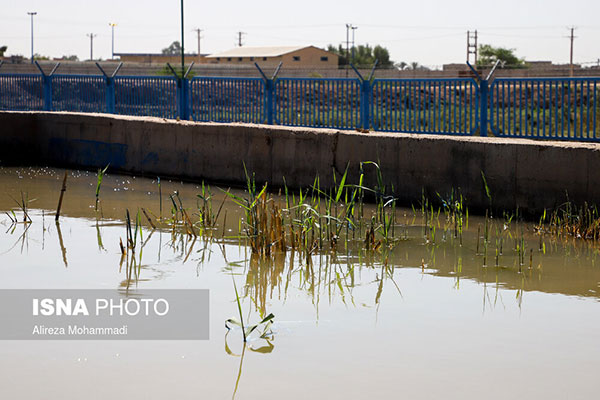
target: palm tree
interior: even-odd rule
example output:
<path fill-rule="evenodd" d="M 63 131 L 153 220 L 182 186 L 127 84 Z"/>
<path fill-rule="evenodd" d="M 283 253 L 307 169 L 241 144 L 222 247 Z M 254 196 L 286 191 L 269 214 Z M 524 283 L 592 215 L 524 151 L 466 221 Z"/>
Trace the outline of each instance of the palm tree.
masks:
<path fill-rule="evenodd" d="M 398 69 L 402 70 L 407 69 L 405 68 L 409 65 L 406 62 L 402 61 L 400 62 L 395 65 Z"/>

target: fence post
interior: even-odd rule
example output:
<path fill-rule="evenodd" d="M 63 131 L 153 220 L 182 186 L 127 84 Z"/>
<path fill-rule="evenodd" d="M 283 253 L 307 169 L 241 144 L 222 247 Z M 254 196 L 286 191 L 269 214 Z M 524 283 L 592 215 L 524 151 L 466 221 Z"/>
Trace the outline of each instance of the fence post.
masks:
<path fill-rule="evenodd" d="M 277 76 L 282 66 L 282 62 L 279 63 L 273 74 L 271 78 L 268 78 L 256 62 L 254 64 L 258 70 L 262 77 L 265 85 L 266 99 L 264 106 L 265 108 L 265 113 L 267 124 L 272 125 L 274 124 L 275 106 L 275 84 Z"/>
<path fill-rule="evenodd" d="M 361 83 L 360 90 L 360 128 L 364 130 L 369 130 L 370 126 L 370 108 L 372 85 L 375 70 L 378 64 L 378 59 L 376 59 L 373 66 L 367 79 L 365 79 L 352 63 L 350 65 L 357 75 Z"/>
<path fill-rule="evenodd" d="M 190 109 L 191 105 L 190 92 L 190 85 L 189 81 L 187 77 L 192 68 L 194 64 L 193 61 L 181 78 L 169 63 L 166 64 L 172 73 L 176 80 L 176 101 L 177 117 L 181 120 L 189 120 L 191 112 Z"/>
<path fill-rule="evenodd" d="M 479 107 L 479 120 L 480 136 L 487 136 L 488 128 L 488 110 L 490 101 L 489 82 L 498 66 L 501 65 L 500 60 L 497 60 L 495 64 L 485 79 L 481 76 L 473 66 L 467 61 L 467 65 L 479 81 L 479 94 L 480 98 Z"/>
<path fill-rule="evenodd" d="M 106 112 L 112 114 L 116 113 L 115 112 L 115 79 L 112 77 L 106 77 Z"/>
<path fill-rule="evenodd" d="M 184 78 L 177 78 L 176 100 L 177 106 L 177 115 L 180 120 L 190 120 L 190 83 L 188 79 Z"/>
<path fill-rule="evenodd" d="M 181 109 L 182 113 L 180 115 L 180 119 L 185 120 L 190 120 L 190 81 L 185 77 L 181 79 Z"/>
<path fill-rule="evenodd" d="M 265 79 L 266 99 L 266 112 L 267 124 L 272 125 L 274 121 L 274 91 L 275 87 L 273 79 Z"/>
<path fill-rule="evenodd" d="M 176 80 L 176 103 L 177 117 L 180 119 L 184 119 L 183 116 L 184 112 L 183 107 L 183 94 L 182 96 L 183 88 L 183 84 L 182 79 L 177 77 Z"/>
<path fill-rule="evenodd" d="M 370 108 L 371 86 L 371 82 L 368 80 L 363 80 L 361 87 L 361 103 L 360 107 L 361 115 L 361 128 L 364 130 L 369 130 L 370 126 Z"/>
<path fill-rule="evenodd" d="M 114 78 L 120 69 L 123 65 L 122 61 L 113 72 L 109 77 L 104 70 L 98 62 L 94 63 L 101 72 L 105 78 L 105 82 L 107 86 L 106 89 L 106 112 L 113 114 L 115 113 L 115 80 Z"/>
<path fill-rule="evenodd" d="M 43 87 L 44 107 L 44 111 L 52 111 L 52 76 L 44 75 L 43 76 Z"/>
<path fill-rule="evenodd" d="M 480 82 L 480 136 L 487 136 L 488 126 L 488 113 L 489 91 L 488 79 L 482 79 Z"/>
<path fill-rule="evenodd" d="M 52 70 L 50 74 L 46 74 L 41 67 L 37 61 L 35 61 L 35 64 L 42 75 L 43 89 L 43 100 L 44 104 L 43 109 L 45 111 L 52 111 L 53 107 L 52 106 L 52 77 L 60 65 L 60 63 L 57 63 Z"/>

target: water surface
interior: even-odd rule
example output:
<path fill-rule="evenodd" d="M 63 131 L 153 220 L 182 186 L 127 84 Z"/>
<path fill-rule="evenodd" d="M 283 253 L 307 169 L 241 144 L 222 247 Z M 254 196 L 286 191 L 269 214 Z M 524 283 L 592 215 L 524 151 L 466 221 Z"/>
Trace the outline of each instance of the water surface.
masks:
<path fill-rule="evenodd" d="M 154 399 L 177 398 L 291 398 L 423 398 L 551 398 L 588 399 L 598 396 L 597 372 L 600 366 L 600 323 L 598 245 L 577 239 L 536 235 L 531 224 L 514 222 L 500 230 L 504 243 L 496 268 L 496 242 L 492 239 L 484 267 L 482 246 L 476 238 L 485 220 L 471 216 L 460 245 L 441 215 L 435 234 L 423 232 L 423 215 L 410 209 L 398 211 L 396 241 L 392 249 L 365 251 L 362 239 L 339 244 L 337 253 L 326 250 L 312 254 L 310 263 L 290 251 L 263 262 L 252 258 L 238 234 L 241 209 L 227 200 L 217 228 L 196 239 L 166 225 L 154 230 L 143 220 L 144 250 L 136 254 L 134 273 L 122 259 L 118 240 L 125 240 L 125 209 L 134 214 L 140 207 L 159 217 L 160 209 L 157 180 L 108 174 L 103 180 L 99 212 L 95 211 L 96 174 L 83 171 L 70 171 L 59 225 L 53 221 L 64 169 L 0 168 L 0 288 L 109 288 L 139 294 L 150 288 L 210 288 L 210 340 L 186 342 L 166 341 L 44 341 L 0 342 L 0 397 L 5 398 L 143 398 Z M 232 273 L 243 296 L 243 310 L 255 322 L 262 311 L 276 315 L 272 340 L 252 340 L 244 350 L 239 330 L 230 333 L 226 349 L 224 320 L 237 316 Z M 171 214 L 168 194 L 177 191 L 192 216 L 201 184 L 161 181 L 163 216 Z M 24 217 L 16 202 L 27 197 L 32 224 L 13 224 L 4 211 L 13 210 L 19 221 Z M 515 245 L 522 229 L 527 247 L 522 266 Z M 225 194 L 213 186 L 214 203 L 218 205 Z M 238 264 L 229 267 L 217 243 L 223 243 L 227 260 Z"/>

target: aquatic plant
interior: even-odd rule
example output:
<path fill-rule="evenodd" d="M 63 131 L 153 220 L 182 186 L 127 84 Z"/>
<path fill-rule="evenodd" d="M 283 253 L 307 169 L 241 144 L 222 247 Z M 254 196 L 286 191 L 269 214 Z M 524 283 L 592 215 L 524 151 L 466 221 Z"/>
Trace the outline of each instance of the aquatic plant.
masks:
<path fill-rule="evenodd" d="M 259 337 L 264 339 L 272 335 L 270 329 L 274 320 L 274 316 L 271 312 L 258 323 L 253 325 L 245 326 L 242 311 L 239 293 L 238 293 L 236 284 L 232 274 L 232 279 L 235 293 L 237 306 L 239 315 L 239 320 L 232 318 L 225 320 L 225 327 L 229 330 L 231 330 L 231 325 L 234 325 L 240 327 L 242 332 L 244 342 L 247 342 L 248 338 L 254 331 L 260 327 L 262 327 Z"/>
<path fill-rule="evenodd" d="M 29 200 L 28 198 L 28 194 L 21 191 L 20 194 L 21 200 L 19 201 L 9 194 L 9 196 L 18 206 L 22 212 L 23 214 L 23 223 L 27 224 L 32 222 L 32 220 L 29 215 L 27 211 L 29 202 L 34 200 Z M 17 222 L 17 218 L 13 211 L 11 210 L 13 214 L 15 223 Z M 12 220 L 10 216 L 8 217 Z"/>
<path fill-rule="evenodd" d="M 103 179 L 104 176 L 110 164 L 103 169 L 98 169 L 97 178 L 97 182 L 95 195 L 96 199 L 95 204 L 95 210 L 97 213 L 98 209 L 99 199 L 100 190 Z"/>

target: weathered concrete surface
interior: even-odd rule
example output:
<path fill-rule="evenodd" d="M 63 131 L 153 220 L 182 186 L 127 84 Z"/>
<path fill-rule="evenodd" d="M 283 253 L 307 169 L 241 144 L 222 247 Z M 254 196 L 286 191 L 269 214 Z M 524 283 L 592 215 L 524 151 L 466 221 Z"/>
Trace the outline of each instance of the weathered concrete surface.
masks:
<path fill-rule="evenodd" d="M 570 200 L 577 202 L 600 203 L 600 145 L 593 144 L 540 141 L 520 139 L 473 138 L 389 133 L 365 133 L 318 129 L 279 127 L 260 125 L 200 123 L 166 120 L 160 118 L 115 116 L 99 114 L 22 112 L 0 112 L 0 163 L 26 165 L 34 164 L 95 169 L 110 164 L 112 171 L 151 176 L 174 177 L 189 180 L 203 179 L 233 184 L 245 183 L 244 162 L 249 172 L 254 172 L 257 180 L 279 187 L 285 180 L 290 187 L 308 187 L 318 173 L 322 187 L 332 186 L 334 169 L 339 176 L 349 166 L 349 182 L 358 182 L 360 161 L 375 161 L 380 164 L 386 183 L 405 204 L 419 200 L 423 190 L 430 198 L 448 194 L 453 189 L 460 189 L 470 207 L 484 208 L 489 205 L 481 178 L 484 172 L 492 193 L 494 207 L 512 210 L 517 207 L 533 213 L 565 202 L 567 192 Z M 367 184 L 374 185 L 376 181 L 374 167 L 365 166 Z"/>

